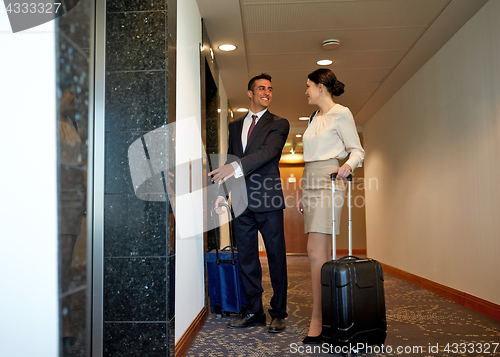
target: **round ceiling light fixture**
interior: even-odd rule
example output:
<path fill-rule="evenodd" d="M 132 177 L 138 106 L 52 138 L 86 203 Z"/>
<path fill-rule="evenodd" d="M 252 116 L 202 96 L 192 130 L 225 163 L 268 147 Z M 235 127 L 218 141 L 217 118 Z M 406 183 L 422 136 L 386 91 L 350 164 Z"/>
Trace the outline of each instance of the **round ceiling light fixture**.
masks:
<path fill-rule="evenodd" d="M 237 112 L 248 112 L 248 109 L 246 108 L 241 108 L 237 109 Z"/>
<path fill-rule="evenodd" d="M 311 118 L 307 117 L 299 117 L 299 120 L 305 120 L 303 121 L 308 120 Z"/>
<path fill-rule="evenodd" d="M 317 61 L 317 64 L 320 65 L 324 66 L 329 65 L 333 63 L 333 61 L 329 60 L 324 59 L 326 60 L 321 60 Z"/>
<path fill-rule="evenodd" d="M 323 40 L 322 46 L 324 50 L 332 50 L 338 48 L 340 45 L 340 41 L 336 39 L 329 39 L 324 41 Z"/>
<path fill-rule="evenodd" d="M 230 51 L 234 51 L 237 47 L 235 45 L 229 44 L 223 44 L 219 46 L 219 50 L 228 52 Z"/>

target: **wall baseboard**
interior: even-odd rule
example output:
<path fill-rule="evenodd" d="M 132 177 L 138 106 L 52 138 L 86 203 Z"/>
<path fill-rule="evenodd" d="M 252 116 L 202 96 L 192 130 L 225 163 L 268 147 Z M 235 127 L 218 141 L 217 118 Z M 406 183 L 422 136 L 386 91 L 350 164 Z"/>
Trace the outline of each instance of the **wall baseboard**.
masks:
<path fill-rule="evenodd" d="M 500 321 L 500 305 L 491 302 L 469 294 L 444 285 L 440 284 L 419 276 L 412 274 L 385 264 L 381 263 L 384 271 L 385 272 L 422 288 L 475 311 L 499 321 Z"/>
<path fill-rule="evenodd" d="M 175 357 L 182 357 L 186 356 L 186 355 L 198 334 L 201 330 L 205 322 L 208 315 L 206 306 L 205 308 L 204 306 L 200 312 L 188 328 L 175 345 Z"/>

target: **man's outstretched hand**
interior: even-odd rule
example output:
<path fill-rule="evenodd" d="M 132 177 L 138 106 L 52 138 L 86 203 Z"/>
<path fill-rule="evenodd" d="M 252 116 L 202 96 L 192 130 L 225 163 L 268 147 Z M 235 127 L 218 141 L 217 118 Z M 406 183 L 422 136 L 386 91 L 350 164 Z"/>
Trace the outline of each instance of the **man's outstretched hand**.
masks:
<path fill-rule="evenodd" d="M 208 173 L 209 176 L 212 176 L 212 180 L 213 182 L 221 184 L 228 180 L 230 177 L 234 176 L 234 169 L 232 165 L 231 164 L 227 164 L 212 171 L 212 172 Z"/>

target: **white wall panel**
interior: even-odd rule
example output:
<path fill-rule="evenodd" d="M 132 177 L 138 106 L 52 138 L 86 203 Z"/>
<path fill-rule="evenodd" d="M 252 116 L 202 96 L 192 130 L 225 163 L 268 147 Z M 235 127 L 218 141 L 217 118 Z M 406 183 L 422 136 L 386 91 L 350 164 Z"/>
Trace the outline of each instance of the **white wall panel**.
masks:
<path fill-rule="evenodd" d="M 176 165 L 191 159 L 193 163 L 192 180 L 192 188 L 202 188 L 202 173 L 201 160 L 194 161 L 201 157 L 203 148 L 199 128 L 201 128 L 200 58 L 201 28 L 201 19 L 196 0 L 178 0 L 177 9 L 177 81 L 176 97 L 177 125 L 184 119 L 194 117 L 199 129 L 193 128 L 191 135 L 179 131 L 176 140 Z M 190 238 L 182 237 L 179 231 L 179 227 L 203 227 L 203 201 L 202 190 L 191 193 L 189 200 L 184 200 L 175 210 L 176 228 L 176 249 L 175 322 L 175 341 L 177 342 L 196 317 L 205 304 L 204 278 L 203 237 L 202 232 Z M 178 177 L 175 185 L 182 185 L 189 182 Z"/>
<path fill-rule="evenodd" d="M 500 264 L 498 258 L 500 251 L 500 166 L 500 40 L 497 35 L 500 31 L 500 1 L 490 1 L 378 112 L 370 120 L 364 128 L 365 148 L 367 153 L 365 163 L 365 176 L 367 180 L 378 180 L 378 188 L 366 189 L 367 240 L 368 254 L 386 264 L 495 303 L 500 304 Z"/>
<path fill-rule="evenodd" d="M 44 357 L 58 356 L 59 332 L 58 282 L 57 189 L 57 163 L 56 87 L 55 32 L 53 21 L 37 27 L 14 34 L 11 30 L 5 7 L 0 5 L 0 65 L 1 71 L 0 94 L 0 185 L 1 189 L 0 210 L 0 356 L 13 357 L 37 356 Z"/>

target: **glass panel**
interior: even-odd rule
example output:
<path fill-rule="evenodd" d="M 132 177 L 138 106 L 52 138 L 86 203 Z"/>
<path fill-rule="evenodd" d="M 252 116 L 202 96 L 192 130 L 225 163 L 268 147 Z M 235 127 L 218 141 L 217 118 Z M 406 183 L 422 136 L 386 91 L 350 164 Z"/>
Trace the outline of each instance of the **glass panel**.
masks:
<path fill-rule="evenodd" d="M 87 232 L 86 228 L 88 143 L 89 111 L 90 48 L 92 4 L 90 0 L 67 1 L 62 5 L 66 7 L 66 14 L 58 18 L 56 27 L 58 70 L 58 84 L 59 178 L 59 242 L 60 276 L 60 296 L 61 356 L 87 356 L 87 302 L 89 283 L 87 276 Z"/>
<path fill-rule="evenodd" d="M 205 100 L 206 115 L 203 119 L 205 123 L 206 132 L 204 136 L 207 155 L 214 154 L 220 154 L 219 145 L 219 112 L 218 110 L 220 106 L 219 92 L 210 67 L 206 58 L 205 61 Z M 207 231 L 207 251 L 217 248 L 221 248 L 217 245 L 216 234 L 220 233 L 215 231 L 220 229 L 215 227 L 215 229 Z M 220 163 L 208 161 L 208 172 L 218 168 L 219 164 Z M 207 203 L 210 208 L 214 206 L 217 197 L 207 197 Z M 205 210 L 206 220 L 209 225 L 208 220 L 214 220 L 209 210 Z M 205 181 L 208 181 L 208 177 L 206 173 L 203 176 Z"/>

